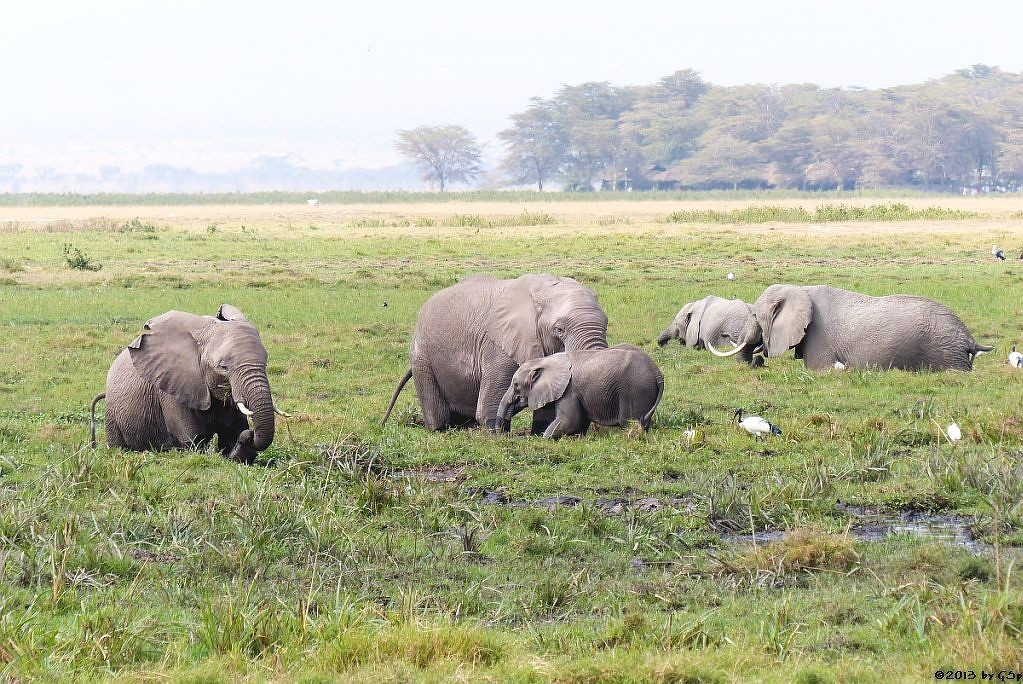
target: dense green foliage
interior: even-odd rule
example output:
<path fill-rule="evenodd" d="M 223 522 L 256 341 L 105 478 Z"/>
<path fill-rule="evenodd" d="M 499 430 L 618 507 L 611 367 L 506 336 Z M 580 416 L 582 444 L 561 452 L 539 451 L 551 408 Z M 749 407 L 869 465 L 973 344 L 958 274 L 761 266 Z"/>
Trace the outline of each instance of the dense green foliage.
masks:
<path fill-rule="evenodd" d="M 673 224 L 639 212 L 607 215 L 604 204 L 563 207 L 458 208 L 452 217 L 411 217 L 398 205 L 308 223 L 304 208 L 168 219 L 165 212 L 136 207 L 115 218 L 68 221 L 56 230 L 5 224 L 0 248 L 0 680 L 347 681 L 478 679 L 530 681 L 826 681 L 931 680 L 935 669 L 1016 670 L 1023 661 L 1023 585 L 1012 565 L 1023 537 L 1023 376 L 1003 361 L 1019 333 L 1017 292 L 1023 279 L 1018 263 L 991 260 L 989 243 L 1023 240 L 1023 220 L 988 217 L 980 203 L 972 219 L 856 222 L 856 234 L 839 226 Z M 609 339 L 646 348 L 666 374 L 665 395 L 649 435 L 610 429 L 552 443 L 520 434 L 529 416 L 517 418 L 512 436 L 464 430 L 432 434 L 420 428 L 410 386 L 386 430 L 377 423 L 407 362 L 409 337 L 418 308 L 432 293 L 468 273 L 516 274 L 549 269 L 594 286 L 610 318 Z M 238 305 L 259 328 L 270 353 L 269 374 L 278 405 L 295 416 L 280 423 L 275 442 L 254 467 L 236 465 L 211 452 L 133 453 L 87 447 L 87 407 L 113 358 L 149 317 L 172 308 L 210 314 L 224 301 Z M 674 345 L 660 350 L 651 342 L 683 303 L 712 293 L 752 300 L 767 285 L 778 281 L 833 284 L 875 294 L 903 292 L 933 297 L 959 313 L 981 341 L 998 345 L 971 373 L 810 372 L 789 354 L 757 370 Z M 968 526 L 987 546 L 973 550 L 910 531 L 914 511 Z M 785 429 L 784 439 L 756 442 L 730 422 L 736 406 L 765 415 Z M 67 269 L 62 248 L 70 239 L 104 267 L 99 271 Z M 951 446 L 941 430 L 952 419 L 962 425 L 964 440 Z M 756 532 L 759 544 L 734 536 Z"/>
<path fill-rule="evenodd" d="M 509 148 L 504 164 L 512 181 L 534 183 L 556 175 L 583 188 L 600 179 L 643 181 L 669 178 L 693 188 L 779 187 L 809 189 L 901 187 L 1017 187 L 1023 179 L 1023 76 L 978 64 L 931 82 L 876 90 L 824 88 L 811 84 L 716 86 L 704 82 L 695 72 L 685 69 L 648 86 L 616 86 L 603 81 L 563 87 L 548 100 L 534 99 L 528 109 L 513 116 L 513 125 L 500 135 Z M 541 172 L 528 174 L 531 165 Z"/>

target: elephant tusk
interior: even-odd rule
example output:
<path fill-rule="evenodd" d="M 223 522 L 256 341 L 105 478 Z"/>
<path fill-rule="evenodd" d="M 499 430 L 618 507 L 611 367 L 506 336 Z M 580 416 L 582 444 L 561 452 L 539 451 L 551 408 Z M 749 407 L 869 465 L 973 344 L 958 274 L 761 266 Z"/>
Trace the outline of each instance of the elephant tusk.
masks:
<path fill-rule="evenodd" d="M 237 406 L 240 411 L 246 416 L 252 416 L 253 412 L 246 407 L 243 402 L 237 402 Z"/>
<path fill-rule="evenodd" d="M 732 345 L 734 347 L 732 348 L 740 346 L 734 340 L 730 340 L 729 341 Z"/>
<path fill-rule="evenodd" d="M 706 345 L 707 349 L 711 351 L 712 354 L 719 357 L 731 357 L 741 352 L 745 348 L 746 344 L 737 345 L 732 350 L 725 352 L 718 351 L 709 341 Z"/>
<path fill-rule="evenodd" d="M 274 413 L 278 415 L 283 417 L 288 418 L 292 417 L 292 414 L 283 411 L 278 408 L 274 404 Z"/>
<path fill-rule="evenodd" d="M 755 354 L 764 352 L 764 346 L 762 342 L 761 344 L 759 344 L 753 349 L 752 353 Z"/>

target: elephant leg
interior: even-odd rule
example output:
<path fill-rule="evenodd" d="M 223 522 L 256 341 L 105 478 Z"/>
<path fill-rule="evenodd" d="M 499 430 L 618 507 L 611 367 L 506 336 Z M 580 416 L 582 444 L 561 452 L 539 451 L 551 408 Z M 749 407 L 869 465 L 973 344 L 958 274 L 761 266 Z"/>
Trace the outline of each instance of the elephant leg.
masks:
<path fill-rule="evenodd" d="M 576 401 L 563 399 L 557 402 L 555 408 L 556 416 L 543 433 L 543 437 L 547 439 L 555 439 L 567 435 L 585 434 L 588 429 L 590 422 L 589 418 L 584 413 L 581 405 Z"/>
<path fill-rule="evenodd" d="M 554 421 L 556 417 L 556 412 L 553 407 L 549 406 L 534 411 L 532 415 L 531 435 L 543 435 L 547 429 Z"/>
<path fill-rule="evenodd" d="M 502 398 L 509 386 L 513 376 L 518 367 L 514 360 L 496 348 L 492 348 L 489 352 L 484 355 L 484 361 L 482 365 L 482 377 L 476 413 L 476 421 L 480 425 L 496 431 L 498 423 L 498 409 Z M 504 425 L 504 431 L 509 431 L 510 423 Z"/>
<path fill-rule="evenodd" d="M 431 370 L 427 368 L 413 368 L 413 375 L 415 387 L 418 399 L 423 412 L 424 427 L 432 431 L 444 430 L 450 426 L 452 417 L 449 405 L 442 395 L 438 384 Z"/>

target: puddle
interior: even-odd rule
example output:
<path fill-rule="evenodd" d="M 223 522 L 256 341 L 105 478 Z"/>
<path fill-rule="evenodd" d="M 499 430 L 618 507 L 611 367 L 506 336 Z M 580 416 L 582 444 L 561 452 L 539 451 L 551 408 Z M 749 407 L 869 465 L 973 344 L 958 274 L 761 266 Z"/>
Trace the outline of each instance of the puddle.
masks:
<path fill-rule="evenodd" d="M 992 552 L 993 546 L 974 538 L 972 530 L 973 519 L 953 514 L 937 514 L 908 511 L 899 513 L 884 512 L 877 506 L 852 506 L 839 503 L 836 508 L 850 517 L 849 536 L 862 541 L 883 541 L 895 536 L 902 535 L 924 539 L 952 546 L 962 547 L 976 554 Z M 730 543 L 770 543 L 780 540 L 786 532 L 781 530 L 765 530 L 750 534 L 724 534 L 721 539 Z"/>

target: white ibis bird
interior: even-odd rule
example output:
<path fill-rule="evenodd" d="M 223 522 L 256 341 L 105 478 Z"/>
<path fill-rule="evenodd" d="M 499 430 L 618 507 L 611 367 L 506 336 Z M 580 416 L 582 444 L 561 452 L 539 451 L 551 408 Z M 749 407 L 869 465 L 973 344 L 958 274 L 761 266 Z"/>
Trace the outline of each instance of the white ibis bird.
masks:
<path fill-rule="evenodd" d="M 772 434 L 781 436 L 782 432 L 779 428 L 765 419 L 758 416 L 748 416 L 744 417 L 744 410 L 741 408 L 735 410 L 735 419 L 739 426 L 759 440 L 763 435 Z"/>
<path fill-rule="evenodd" d="M 991 254 L 1001 261 L 1005 260 L 1004 252 L 995 245 L 992 245 Z"/>
<path fill-rule="evenodd" d="M 1023 368 L 1023 353 L 1017 352 L 1015 345 L 1012 348 L 1012 350 L 1008 356 L 1008 361 L 1009 365 L 1018 368 Z"/>
<path fill-rule="evenodd" d="M 834 369 L 837 370 L 843 370 L 846 368 L 845 364 L 840 361 L 836 361 L 834 364 Z"/>
<path fill-rule="evenodd" d="M 950 442 L 955 442 L 959 441 L 962 437 L 962 433 L 959 426 L 955 422 L 948 424 L 946 431 L 946 435 Z"/>
<path fill-rule="evenodd" d="M 731 280 L 730 281 L 735 279 L 735 275 L 734 272 L 729 272 L 726 277 L 727 277 L 727 280 Z"/>

